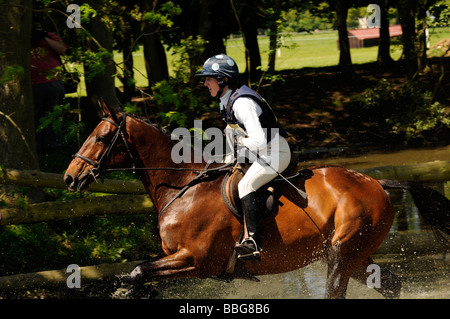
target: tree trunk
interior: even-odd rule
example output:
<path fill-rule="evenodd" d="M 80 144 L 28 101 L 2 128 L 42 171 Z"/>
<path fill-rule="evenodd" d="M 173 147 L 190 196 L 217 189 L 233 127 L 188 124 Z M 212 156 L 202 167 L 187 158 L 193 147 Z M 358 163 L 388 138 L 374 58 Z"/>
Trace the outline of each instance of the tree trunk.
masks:
<path fill-rule="evenodd" d="M 390 37 L 389 28 L 388 11 L 388 7 L 386 1 L 380 1 L 379 5 L 380 7 L 380 37 L 380 41 L 377 60 L 378 64 L 382 67 L 388 67 L 392 65 L 393 61 L 390 54 Z"/>
<path fill-rule="evenodd" d="M 105 58 L 103 61 L 105 68 L 103 72 L 94 76 L 92 80 L 86 82 L 87 94 L 93 104 L 90 108 L 91 109 L 97 110 L 97 98 L 101 97 L 110 105 L 117 108 L 119 105 L 115 90 L 115 77 L 112 76 L 115 74 L 115 67 L 113 59 Z M 103 48 L 112 53 L 113 51 L 113 38 L 112 34 L 105 24 L 101 20 L 101 13 L 90 19 L 90 23 L 85 25 L 87 29 Z M 102 12 L 102 8 L 98 5 L 96 1 L 90 1 L 91 6 L 100 12 Z M 98 51 L 98 45 L 91 41 L 91 45 L 86 49 L 93 51 Z M 85 65 L 85 72 L 90 73 L 89 67 Z"/>
<path fill-rule="evenodd" d="M 257 82 L 261 76 L 261 70 L 259 69 L 261 66 L 261 59 L 257 35 L 257 25 L 258 27 L 257 18 L 256 3 L 257 2 L 253 1 L 242 3 L 243 7 L 240 19 L 242 26 L 242 31 L 245 38 L 246 52 L 246 61 L 250 62 L 247 63 L 245 72 L 250 82 Z"/>
<path fill-rule="evenodd" d="M 166 54 L 165 49 L 158 34 L 155 26 L 151 22 L 145 21 L 143 27 L 143 31 L 145 35 L 143 36 L 144 58 L 145 60 L 149 89 L 156 83 L 168 78 L 169 76 Z M 155 11 L 159 1 L 146 0 L 148 1 L 144 1 L 145 11 Z"/>
<path fill-rule="evenodd" d="M 417 61 L 418 65 L 418 70 L 420 71 L 425 69 L 427 64 L 427 38 L 426 34 L 427 28 L 427 15 L 426 13 L 429 6 L 427 0 L 418 1 L 418 7 L 417 5 L 418 10 L 417 14 L 418 24 L 417 36 L 418 38 L 418 57 Z"/>
<path fill-rule="evenodd" d="M 153 30 L 151 26 L 145 26 L 145 33 L 149 34 L 143 38 L 144 54 L 144 59 L 145 59 L 147 75 L 149 84 L 149 88 L 158 82 L 168 78 L 169 76 L 166 54 L 163 44 L 162 44 L 158 34 Z"/>
<path fill-rule="evenodd" d="M 223 17 L 220 11 L 224 12 L 231 11 L 228 5 L 228 2 L 217 0 L 213 1 L 200 1 L 198 28 L 198 33 L 203 39 L 207 41 L 204 46 L 203 56 L 201 62 L 214 55 L 222 53 L 226 53 L 226 48 L 223 39 L 226 38 L 227 34 L 225 30 L 225 23 L 224 19 L 219 19 L 216 17 Z M 194 61 L 193 65 L 200 65 L 203 63 L 197 63 L 200 61 Z"/>
<path fill-rule="evenodd" d="M 348 37 L 347 26 L 346 22 L 348 14 L 348 3 L 344 0 L 335 0 L 335 6 L 337 17 L 337 22 L 339 38 L 340 57 L 339 58 L 339 68 L 343 74 L 353 74 L 354 72 L 352 63 L 351 59 L 350 46 Z"/>
<path fill-rule="evenodd" d="M 31 16 L 32 0 L 12 0 L 7 2 L 0 2 L 0 165 L 10 168 L 37 169 L 38 163 L 36 154 L 33 104 L 30 74 L 30 50 L 31 28 Z"/>
<path fill-rule="evenodd" d="M 398 5 L 398 10 L 399 18 L 403 33 L 402 37 L 403 49 L 403 57 L 404 57 L 407 75 L 411 77 L 418 71 L 417 54 L 415 48 L 415 21 L 414 2 L 406 0 L 399 0 Z"/>
<path fill-rule="evenodd" d="M 275 72 L 275 68 L 277 44 L 278 30 L 278 26 L 277 21 L 281 13 L 281 2 L 280 0 L 276 0 L 274 4 L 274 15 L 271 19 L 269 39 L 269 56 L 268 73 L 270 74 L 274 74 Z"/>
<path fill-rule="evenodd" d="M 135 93 L 136 87 L 134 80 L 134 71 L 133 49 L 134 39 L 132 31 L 130 27 L 123 33 L 122 41 L 123 59 L 123 74 L 120 79 L 123 85 L 123 95 L 121 99 L 122 103 L 130 102 Z"/>

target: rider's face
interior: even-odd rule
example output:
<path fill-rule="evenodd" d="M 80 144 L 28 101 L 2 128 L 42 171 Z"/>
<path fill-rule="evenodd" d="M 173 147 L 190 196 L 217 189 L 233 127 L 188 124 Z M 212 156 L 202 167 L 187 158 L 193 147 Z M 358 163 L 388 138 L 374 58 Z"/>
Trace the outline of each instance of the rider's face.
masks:
<path fill-rule="evenodd" d="M 204 86 L 208 87 L 210 93 L 212 97 L 216 97 L 220 89 L 218 82 L 216 78 L 208 77 L 206 77 L 204 84 Z"/>

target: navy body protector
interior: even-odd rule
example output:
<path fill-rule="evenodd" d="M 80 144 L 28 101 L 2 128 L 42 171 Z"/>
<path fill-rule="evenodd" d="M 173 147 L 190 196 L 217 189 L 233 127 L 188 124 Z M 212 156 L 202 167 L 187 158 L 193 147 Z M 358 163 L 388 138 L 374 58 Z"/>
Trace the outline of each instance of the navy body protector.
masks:
<path fill-rule="evenodd" d="M 268 103 L 256 92 L 247 86 L 243 85 L 232 93 L 228 102 L 226 109 L 222 110 L 222 114 L 224 119 L 226 123 L 231 124 L 237 124 L 245 131 L 245 127 L 242 123 L 238 122 L 234 114 L 233 106 L 236 100 L 241 97 L 247 97 L 252 99 L 261 107 L 262 111 L 261 115 L 259 117 L 260 122 L 262 127 L 265 131 L 268 144 L 272 139 L 271 132 L 272 127 L 278 129 L 279 134 L 286 138 L 290 136 L 285 129 L 279 124 L 275 115 L 272 109 Z"/>

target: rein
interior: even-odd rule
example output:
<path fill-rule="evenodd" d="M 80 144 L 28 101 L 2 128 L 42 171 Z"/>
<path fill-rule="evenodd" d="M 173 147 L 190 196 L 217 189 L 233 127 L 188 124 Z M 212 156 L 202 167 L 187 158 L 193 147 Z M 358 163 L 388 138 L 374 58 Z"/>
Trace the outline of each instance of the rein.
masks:
<path fill-rule="evenodd" d="M 124 171 L 141 171 L 162 170 L 183 171 L 199 172 L 197 173 L 220 171 L 228 171 L 231 166 L 235 164 L 233 163 L 229 163 L 231 164 L 225 164 L 219 167 L 215 168 L 206 169 L 182 168 L 168 167 L 146 168 L 137 168 L 139 167 L 127 168 L 107 169 L 103 170 L 103 172 Z"/>

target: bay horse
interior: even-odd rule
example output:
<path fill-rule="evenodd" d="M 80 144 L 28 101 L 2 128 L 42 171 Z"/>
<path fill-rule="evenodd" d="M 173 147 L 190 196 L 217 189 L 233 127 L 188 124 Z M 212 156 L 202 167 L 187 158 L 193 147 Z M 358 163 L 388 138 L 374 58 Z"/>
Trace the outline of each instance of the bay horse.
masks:
<path fill-rule="evenodd" d="M 70 191 L 86 190 L 89 184 L 111 168 L 117 169 L 135 167 L 154 205 L 158 220 L 159 237 L 165 257 L 137 265 L 128 277 L 133 282 L 140 282 L 144 280 L 193 277 L 206 278 L 223 274 L 241 230 L 241 223 L 230 211 L 220 196 L 223 174 L 215 175 L 185 190 L 183 195 L 171 202 L 183 187 L 190 184 L 200 170 L 205 167 L 205 163 L 175 164 L 171 158 L 171 150 L 175 143 L 168 134 L 156 126 L 137 117 L 114 109 L 99 100 L 105 117 L 86 140 L 67 168 L 64 179 Z M 430 216 L 434 225 L 449 234 L 449 219 L 450 201 L 438 193 L 427 188 L 411 186 L 408 182 L 377 180 L 358 172 L 338 166 L 311 167 L 313 175 L 309 180 L 297 182 L 296 186 L 306 191 L 308 195 L 307 204 L 293 197 L 288 184 L 282 183 L 279 190 L 283 195 L 279 199 L 283 204 L 276 215 L 271 215 L 263 220 L 262 258 L 258 266 L 245 261 L 245 269 L 254 276 L 280 273 L 295 270 L 321 258 L 327 262 L 326 298 L 345 298 L 349 277 L 354 278 L 365 284 L 368 277 L 367 267 L 374 263 L 371 256 L 381 244 L 390 230 L 395 213 L 385 188 L 407 188 L 413 190 L 414 199 L 420 202 L 419 209 Z M 399 278 L 381 267 L 381 287 L 375 288 L 387 298 L 399 298 L 401 283 Z"/>

